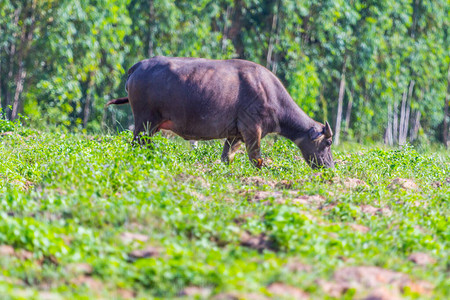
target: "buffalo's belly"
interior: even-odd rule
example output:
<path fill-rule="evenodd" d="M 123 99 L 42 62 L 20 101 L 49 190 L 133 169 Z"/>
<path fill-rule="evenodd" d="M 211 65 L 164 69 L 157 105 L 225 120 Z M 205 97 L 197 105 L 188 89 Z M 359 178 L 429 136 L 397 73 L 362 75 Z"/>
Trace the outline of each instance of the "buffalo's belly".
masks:
<path fill-rule="evenodd" d="M 158 129 L 163 129 L 170 130 L 185 139 L 190 140 L 206 140 L 226 138 L 232 136 L 238 135 L 237 126 L 236 128 L 235 122 L 231 121 L 230 122 L 214 120 L 200 121 L 190 121 L 182 122 L 175 120 L 169 120 L 162 122 Z"/>

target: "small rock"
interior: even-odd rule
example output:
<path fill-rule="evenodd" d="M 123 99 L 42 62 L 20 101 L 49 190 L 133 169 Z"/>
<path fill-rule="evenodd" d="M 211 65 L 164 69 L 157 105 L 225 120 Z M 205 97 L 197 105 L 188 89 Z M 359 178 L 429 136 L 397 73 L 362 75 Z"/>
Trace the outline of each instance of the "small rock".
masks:
<path fill-rule="evenodd" d="M 133 260 L 146 258 L 155 257 L 159 256 L 160 252 L 159 249 L 152 247 L 148 247 L 144 249 L 138 249 L 134 250 L 129 253 L 129 257 Z"/>
<path fill-rule="evenodd" d="M 418 187 L 414 181 L 410 179 L 399 178 L 395 178 L 388 186 L 389 189 L 394 190 L 401 188 L 401 189 L 408 190 L 417 190 L 418 188 Z"/>
<path fill-rule="evenodd" d="M 423 266 L 431 264 L 433 264 L 437 261 L 436 260 L 426 253 L 421 252 L 417 252 L 410 255 L 409 254 L 408 260 L 418 265 Z"/>
<path fill-rule="evenodd" d="M 135 241 L 144 242 L 148 241 L 149 237 L 145 235 L 138 233 L 127 232 L 123 232 L 120 236 L 121 239 L 124 244 L 129 244 Z"/>
<path fill-rule="evenodd" d="M 307 294 L 305 292 L 298 288 L 284 284 L 285 283 L 271 283 L 267 288 L 267 289 L 273 296 L 286 297 L 286 298 L 300 300 L 309 298 Z"/>

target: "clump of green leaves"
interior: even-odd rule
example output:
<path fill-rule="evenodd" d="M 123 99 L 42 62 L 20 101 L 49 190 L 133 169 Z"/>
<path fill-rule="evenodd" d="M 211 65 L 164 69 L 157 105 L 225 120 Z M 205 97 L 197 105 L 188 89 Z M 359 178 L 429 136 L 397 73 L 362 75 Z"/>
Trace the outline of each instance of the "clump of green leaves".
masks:
<path fill-rule="evenodd" d="M 14 131 L 18 128 L 22 126 L 20 119 L 21 118 L 19 118 L 15 120 L 9 120 L 7 119 L 5 114 L 2 111 L 1 106 L 0 108 L 0 133 L 5 132 L 9 132 Z"/>

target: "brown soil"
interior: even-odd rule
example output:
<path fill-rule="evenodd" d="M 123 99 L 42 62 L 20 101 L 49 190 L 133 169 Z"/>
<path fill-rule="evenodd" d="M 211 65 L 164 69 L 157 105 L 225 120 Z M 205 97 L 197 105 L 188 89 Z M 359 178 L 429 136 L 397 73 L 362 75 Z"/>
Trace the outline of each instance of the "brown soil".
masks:
<path fill-rule="evenodd" d="M 408 260 L 418 265 L 423 266 L 436 263 L 436 260 L 432 257 L 426 253 L 421 252 L 417 252 L 409 255 Z"/>
<path fill-rule="evenodd" d="M 271 294 L 276 297 L 282 297 L 292 299 L 300 300 L 305 299 L 309 299 L 308 295 L 305 292 L 298 288 L 282 283 L 272 283 L 267 287 L 267 291 Z"/>
<path fill-rule="evenodd" d="M 416 190 L 419 188 L 418 187 L 415 182 L 411 179 L 397 178 L 395 178 L 388 186 L 389 189 L 394 190 L 400 189 L 409 190 Z"/>

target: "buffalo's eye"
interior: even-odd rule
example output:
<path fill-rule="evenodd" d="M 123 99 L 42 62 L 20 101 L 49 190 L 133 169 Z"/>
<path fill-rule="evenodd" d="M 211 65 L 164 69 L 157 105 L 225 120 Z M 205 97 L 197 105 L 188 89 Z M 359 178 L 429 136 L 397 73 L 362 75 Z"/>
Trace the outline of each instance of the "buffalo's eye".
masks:
<path fill-rule="evenodd" d="M 325 140 L 327 141 L 325 142 L 327 146 L 331 146 L 332 145 L 332 141 L 330 138 L 329 140 Z"/>

